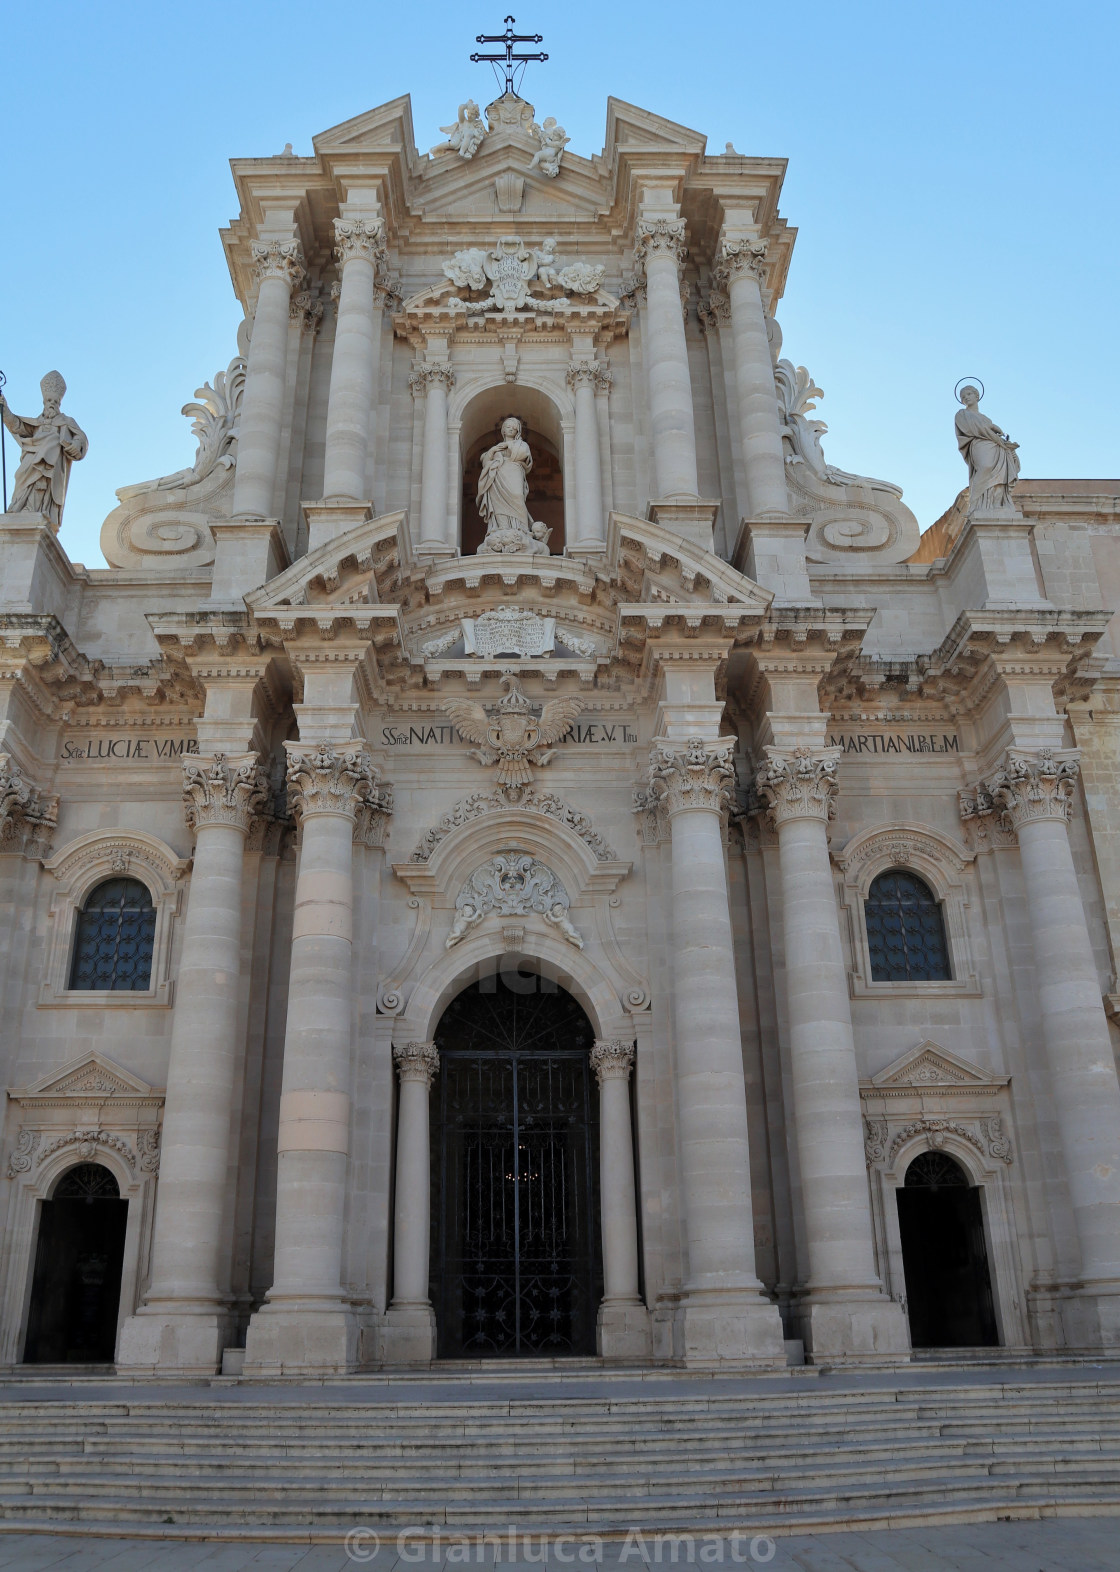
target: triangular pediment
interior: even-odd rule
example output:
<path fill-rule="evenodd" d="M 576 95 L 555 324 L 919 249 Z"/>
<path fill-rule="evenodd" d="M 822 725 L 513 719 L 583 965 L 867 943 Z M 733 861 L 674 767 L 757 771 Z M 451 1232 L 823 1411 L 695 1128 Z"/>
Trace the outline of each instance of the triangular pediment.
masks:
<path fill-rule="evenodd" d="M 406 94 L 351 118 L 314 136 L 313 143 L 316 153 L 371 150 L 386 151 L 395 149 L 410 154 L 415 145 L 410 95 Z"/>
<path fill-rule="evenodd" d="M 922 1090 L 928 1088 L 956 1088 L 961 1090 L 1006 1085 L 1008 1078 L 991 1074 L 978 1066 L 927 1039 L 873 1076 L 869 1086 L 877 1091 L 900 1090 Z"/>
<path fill-rule="evenodd" d="M 702 133 L 613 96 L 608 98 L 606 133 L 606 148 L 625 146 L 629 149 L 660 147 L 702 156 L 706 147 L 706 138 Z"/>
<path fill-rule="evenodd" d="M 84 1101 L 120 1098 L 132 1099 L 159 1096 L 152 1086 L 103 1055 L 92 1053 L 73 1060 L 61 1069 L 49 1072 L 24 1090 L 8 1092 L 11 1099 L 21 1101 L 33 1098 L 68 1099 Z"/>

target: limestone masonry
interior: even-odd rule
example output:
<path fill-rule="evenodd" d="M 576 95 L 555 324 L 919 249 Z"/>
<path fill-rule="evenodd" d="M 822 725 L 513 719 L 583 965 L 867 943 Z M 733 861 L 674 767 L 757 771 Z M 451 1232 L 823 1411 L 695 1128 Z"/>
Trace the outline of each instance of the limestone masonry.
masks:
<path fill-rule="evenodd" d="M 509 92 L 483 109 L 469 100 L 420 154 L 406 96 L 319 135 L 313 153 L 233 160 L 240 212 L 221 236 L 244 319 L 233 360 L 187 404 L 199 450 L 189 470 L 122 488 L 100 535 L 108 569 L 75 566 L 64 551 L 66 480 L 88 446 L 57 371 L 44 377 L 42 414 L 2 414 L 21 456 L 0 534 L 0 1076 L 3 1104 L 0 1364 L 113 1364 L 122 1372 L 312 1374 L 519 1354 L 719 1367 L 906 1360 L 912 1348 L 1120 1349 L 1120 981 L 1120 481 L 1021 480 L 1018 448 L 965 384 L 933 439 L 960 446 L 964 491 L 923 535 L 898 486 L 826 462 L 812 376 L 784 355 L 777 318 L 796 235 L 779 211 L 784 161 L 708 152 L 701 134 L 611 99 L 603 153 L 583 158 L 556 120 Z"/>

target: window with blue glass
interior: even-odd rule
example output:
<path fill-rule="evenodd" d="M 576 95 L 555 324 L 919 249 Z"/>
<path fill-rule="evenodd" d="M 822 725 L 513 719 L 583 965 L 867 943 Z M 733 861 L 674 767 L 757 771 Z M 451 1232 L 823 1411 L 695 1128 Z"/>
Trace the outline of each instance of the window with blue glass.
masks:
<path fill-rule="evenodd" d="M 898 869 L 881 873 L 872 883 L 864 906 L 872 982 L 931 981 L 952 980 L 941 905 L 927 884 L 913 874 Z"/>
<path fill-rule="evenodd" d="M 148 991 L 151 982 L 156 914 L 150 891 L 143 882 L 128 878 L 114 878 L 100 884 L 91 892 L 78 916 L 70 981 L 70 990 L 107 991 Z"/>

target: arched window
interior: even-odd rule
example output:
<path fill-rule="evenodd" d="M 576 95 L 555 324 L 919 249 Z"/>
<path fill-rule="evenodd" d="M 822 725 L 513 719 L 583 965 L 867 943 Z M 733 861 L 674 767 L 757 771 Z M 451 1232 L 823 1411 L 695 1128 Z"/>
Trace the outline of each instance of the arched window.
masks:
<path fill-rule="evenodd" d="M 895 869 L 882 873 L 872 882 L 865 904 L 865 918 L 873 982 L 952 980 L 942 912 L 936 897 L 924 881 L 911 873 Z"/>
<path fill-rule="evenodd" d="M 156 917 L 151 894 L 144 882 L 129 878 L 113 878 L 94 887 L 78 916 L 69 988 L 81 991 L 146 991 L 150 988 Z"/>

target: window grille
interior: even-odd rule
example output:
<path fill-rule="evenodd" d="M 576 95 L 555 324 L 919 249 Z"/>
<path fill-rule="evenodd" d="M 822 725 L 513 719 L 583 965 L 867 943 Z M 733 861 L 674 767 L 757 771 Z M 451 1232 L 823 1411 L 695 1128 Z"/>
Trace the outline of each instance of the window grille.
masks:
<path fill-rule="evenodd" d="M 99 885 L 90 893 L 78 918 L 70 982 L 71 990 L 96 991 L 146 991 L 150 985 L 154 944 L 156 914 L 150 891 L 141 881 L 128 878 L 114 878 Z"/>
<path fill-rule="evenodd" d="M 873 982 L 918 981 L 943 981 L 952 979 L 941 907 L 930 888 L 915 875 L 897 870 L 891 870 L 878 876 L 872 883 L 865 905 L 865 918 Z"/>

